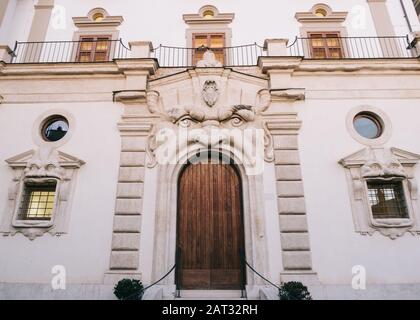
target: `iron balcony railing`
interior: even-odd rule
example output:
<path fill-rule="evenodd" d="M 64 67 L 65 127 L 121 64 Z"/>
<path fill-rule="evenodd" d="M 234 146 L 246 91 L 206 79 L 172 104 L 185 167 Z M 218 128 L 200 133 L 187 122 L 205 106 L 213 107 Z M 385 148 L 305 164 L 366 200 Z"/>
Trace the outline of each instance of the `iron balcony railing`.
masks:
<path fill-rule="evenodd" d="M 38 42 L 16 42 L 12 55 L 12 63 L 66 63 L 89 62 L 98 62 L 111 61 L 114 59 L 124 59 L 128 58 L 130 49 L 125 46 L 121 39 L 119 40 L 97 40 L 93 41 L 89 40 L 77 41 L 60 41 Z"/>
<path fill-rule="evenodd" d="M 158 61 L 160 67 L 192 67 L 197 65 L 197 62 L 203 58 L 206 51 L 210 50 L 214 53 L 216 60 L 220 62 L 223 66 L 230 67 L 237 67 L 256 66 L 260 56 L 265 56 L 266 54 L 263 47 L 255 43 L 253 44 L 232 47 L 214 48 L 210 48 L 203 46 L 196 48 L 191 48 L 173 47 L 161 45 L 153 50 L 153 55 Z"/>
<path fill-rule="evenodd" d="M 369 59 L 394 58 L 411 58 L 420 56 L 420 51 L 418 45 L 411 44 L 408 37 L 339 37 L 329 36 L 331 37 L 307 38 L 297 38 L 288 46 L 286 56 L 299 57 L 306 59 Z M 121 40 L 101 40 L 30 42 L 17 42 L 12 53 L 12 63 L 68 63 L 101 62 L 111 61 L 115 59 L 127 59 L 132 58 L 131 51 Z M 190 68 L 196 66 L 198 62 L 204 58 L 206 52 L 210 50 L 214 55 L 215 60 L 219 61 L 221 65 L 228 67 L 248 67 L 257 65 L 259 57 L 267 55 L 267 49 L 255 43 L 254 44 L 231 47 L 215 48 L 202 47 L 194 48 L 173 47 L 161 45 L 152 50 L 151 57 L 156 59 L 161 67 L 169 67 Z M 199 63 L 200 66 L 214 66 L 214 64 Z"/>
<path fill-rule="evenodd" d="M 288 47 L 289 55 L 303 57 L 306 59 L 370 59 L 409 58 L 418 57 L 420 53 L 419 49 L 410 43 L 409 38 L 405 36 L 394 36 L 390 37 L 329 37 L 295 38 L 294 42 Z"/>

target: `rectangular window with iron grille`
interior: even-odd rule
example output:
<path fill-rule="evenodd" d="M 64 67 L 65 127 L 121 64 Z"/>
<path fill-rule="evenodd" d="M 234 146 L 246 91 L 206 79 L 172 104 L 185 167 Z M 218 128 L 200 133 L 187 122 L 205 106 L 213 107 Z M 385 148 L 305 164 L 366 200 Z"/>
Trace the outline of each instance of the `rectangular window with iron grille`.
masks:
<path fill-rule="evenodd" d="M 25 182 L 23 188 L 18 210 L 17 219 L 20 220 L 50 220 L 52 218 L 56 200 L 56 196 L 57 182 L 53 180 L 43 183 Z"/>
<path fill-rule="evenodd" d="M 409 213 L 408 209 L 402 181 L 367 181 L 368 193 L 368 198 L 372 213 L 374 219 L 409 219 Z"/>

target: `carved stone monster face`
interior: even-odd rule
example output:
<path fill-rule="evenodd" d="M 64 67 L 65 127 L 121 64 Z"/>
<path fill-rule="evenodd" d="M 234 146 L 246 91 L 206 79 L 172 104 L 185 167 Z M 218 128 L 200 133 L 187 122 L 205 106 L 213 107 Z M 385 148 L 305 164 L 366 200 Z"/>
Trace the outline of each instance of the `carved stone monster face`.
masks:
<path fill-rule="evenodd" d="M 219 96 L 219 93 L 216 82 L 212 80 L 207 80 L 204 84 L 202 92 L 202 96 L 204 101 L 207 105 L 207 106 L 212 107 L 214 106 Z"/>

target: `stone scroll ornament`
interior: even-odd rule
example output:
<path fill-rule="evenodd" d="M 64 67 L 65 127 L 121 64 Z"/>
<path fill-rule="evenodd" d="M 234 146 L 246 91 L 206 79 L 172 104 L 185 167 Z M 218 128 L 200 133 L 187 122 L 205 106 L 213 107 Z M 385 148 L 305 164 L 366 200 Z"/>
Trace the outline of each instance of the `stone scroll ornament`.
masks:
<path fill-rule="evenodd" d="M 172 137 L 174 132 L 176 135 L 182 129 L 187 129 L 191 132 L 196 132 L 198 133 L 189 135 L 185 144 L 177 144 L 175 152 L 180 152 L 180 149 L 197 146 L 198 149 L 208 149 L 217 148 L 224 143 L 228 143 L 230 137 L 223 133 L 218 141 L 208 141 L 201 137 L 208 137 L 211 130 L 218 130 L 221 132 L 227 132 L 233 129 L 239 129 L 242 133 L 246 129 L 262 129 L 263 137 L 264 161 L 270 162 L 274 161 L 273 146 L 273 139 L 261 115 L 269 107 L 271 99 L 270 92 L 266 89 L 262 89 L 257 93 L 255 106 L 241 104 L 233 105 L 223 106 L 221 102 L 217 103 L 220 94 L 216 81 L 207 79 L 204 83 L 201 95 L 205 106 L 201 105 L 195 105 L 177 106 L 165 110 L 162 104 L 158 91 L 148 91 L 147 96 L 148 110 L 152 113 L 160 116 L 161 120 L 155 123 L 149 136 L 147 152 L 149 159 L 148 166 L 152 168 L 156 166 L 158 162 L 156 155 L 158 148 L 169 141 L 161 136 L 165 136 L 165 132 L 172 132 L 167 137 Z M 241 151 L 246 155 L 254 147 L 255 141 L 248 140 L 244 142 Z"/>

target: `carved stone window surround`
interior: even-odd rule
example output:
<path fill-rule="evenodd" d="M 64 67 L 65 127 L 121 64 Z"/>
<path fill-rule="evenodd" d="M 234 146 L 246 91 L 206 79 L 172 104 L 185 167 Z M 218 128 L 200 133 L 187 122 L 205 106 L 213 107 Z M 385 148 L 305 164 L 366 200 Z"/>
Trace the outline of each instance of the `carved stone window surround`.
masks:
<path fill-rule="evenodd" d="M 344 158 L 339 162 L 346 170 L 346 174 L 350 195 L 351 205 L 355 227 L 355 231 L 363 235 L 371 235 L 378 231 L 383 235 L 393 239 L 403 236 L 407 231 L 413 235 L 420 235 L 420 217 L 418 205 L 418 193 L 417 182 L 414 175 L 414 168 L 420 159 L 419 155 L 395 148 L 374 147 L 368 147 Z M 368 197 L 368 190 L 367 183 L 370 181 L 401 181 L 407 205 L 409 218 L 387 219 L 374 219 Z"/>
<path fill-rule="evenodd" d="M 101 8 L 93 8 L 87 15 L 83 17 L 73 17 L 73 21 L 77 29 L 74 33 L 73 37 L 73 41 L 79 41 L 80 38 L 85 35 L 94 35 L 98 36 L 103 35 L 110 35 L 112 40 L 117 40 L 119 37 L 119 31 L 117 28 L 122 24 L 124 20 L 122 16 L 113 16 L 109 15 L 105 9 Z M 100 13 L 105 17 L 100 21 L 95 21 L 94 17 L 96 13 Z"/>
<path fill-rule="evenodd" d="M 13 157 L 6 160 L 7 164 L 14 170 L 14 176 L 9 186 L 8 199 L 0 228 L 0 233 L 6 236 L 21 233 L 32 240 L 48 232 L 52 235 L 59 235 L 67 233 L 69 222 L 72 198 L 76 181 L 77 171 L 84 163 L 84 161 L 55 149 L 44 146 L 37 150 L 30 150 Z M 52 216 L 49 221 L 17 220 L 17 214 L 25 182 L 32 182 L 42 184 L 53 179 L 57 181 L 55 199 L 55 203 Z"/>
<path fill-rule="evenodd" d="M 227 47 L 231 46 L 232 31 L 229 26 L 232 22 L 235 16 L 233 13 L 220 13 L 216 7 L 212 6 L 204 6 L 200 8 L 198 13 L 194 14 L 184 14 L 183 18 L 188 27 L 186 31 L 187 48 L 193 48 L 193 34 L 219 33 L 224 34 L 225 42 L 225 46 Z M 214 17 L 209 19 L 204 18 L 203 14 L 206 10 L 210 10 L 214 12 Z"/>
<path fill-rule="evenodd" d="M 341 37 L 347 37 L 347 30 L 343 24 L 347 17 L 348 12 L 334 12 L 331 7 L 325 4 L 316 4 L 307 12 L 297 12 L 295 16 L 296 20 L 302 24 L 300 31 L 300 35 L 303 37 L 308 37 L 309 32 L 339 32 Z M 318 16 L 316 13 L 319 8 L 323 10 L 328 14 L 323 17 Z"/>

